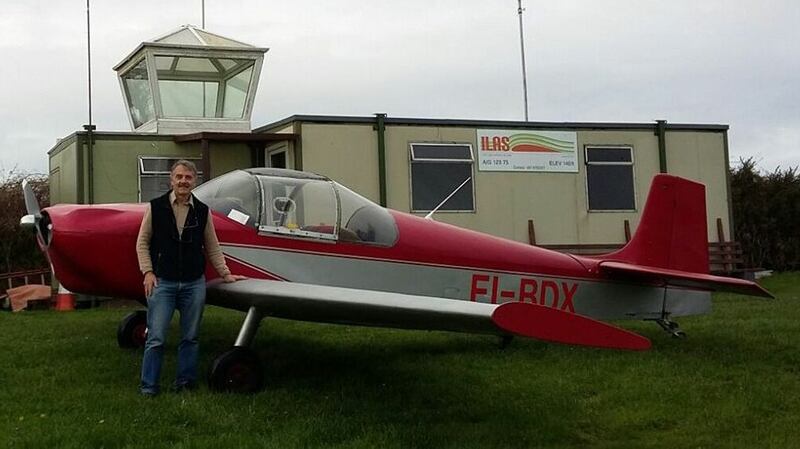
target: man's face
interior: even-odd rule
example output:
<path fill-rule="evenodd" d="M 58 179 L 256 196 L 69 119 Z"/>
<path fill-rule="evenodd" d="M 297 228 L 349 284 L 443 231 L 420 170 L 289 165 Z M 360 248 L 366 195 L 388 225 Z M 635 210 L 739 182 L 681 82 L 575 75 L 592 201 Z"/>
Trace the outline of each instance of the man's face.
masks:
<path fill-rule="evenodd" d="M 196 179 L 194 173 L 183 165 L 178 165 L 172 172 L 170 177 L 171 181 L 171 187 L 177 196 L 188 196 L 195 185 Z"/>

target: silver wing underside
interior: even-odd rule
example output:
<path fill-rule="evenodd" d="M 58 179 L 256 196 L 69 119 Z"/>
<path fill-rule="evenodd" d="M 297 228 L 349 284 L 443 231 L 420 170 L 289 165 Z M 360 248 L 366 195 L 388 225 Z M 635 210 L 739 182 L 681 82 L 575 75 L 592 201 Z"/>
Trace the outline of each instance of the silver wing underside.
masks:
<path fill-rule="evenodd" d="M 245 310 L 255 307 L 260 315 L 305 321 L 411 329 L 441 330 L 502 335 L 518 335 L 547 341 L 588 346 L 633 350 L 644 350 L 650 347 L 650 340 L 626 330 L 583 316 L 538 304 L 511 302 L 500 305 L 396 293 L 276 281 L 250 279 L 227 284 L 218 282 L 209 284 L 207 292 L 208 303 L 224 307 Z"/>
<path fill-rule="evenodd" d="M 304 321 L 411 329 L 443 330 L 472 333 L 507 334 L 492 321 L 492 315 L 498 305 L 423 296 L 288 282 L 249 279 L 231 283 L 212 282 L 208 285 L 207 302 L 214 305 L 245 311 L 253 306 L 265 316 Z"/>

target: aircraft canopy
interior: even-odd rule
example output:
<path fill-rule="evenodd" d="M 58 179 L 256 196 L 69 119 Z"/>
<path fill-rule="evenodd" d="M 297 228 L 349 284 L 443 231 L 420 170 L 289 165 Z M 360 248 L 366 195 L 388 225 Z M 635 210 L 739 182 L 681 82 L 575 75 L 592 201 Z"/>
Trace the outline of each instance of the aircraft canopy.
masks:
<path fill-rule="evenodd" d="M 261 169 L 257 170 L 237 170 L 211 180 L 197 187 L 193 193 L 213 210 L 241 223 L 256 229 L 262 234 L 282 235 L 305 238 L 351 242 L 387 246 L 393 245 L 397 239 L 398 233 L 394 218 L 387 210 L 341 185 L 324 177 L 293 171 Z"/>

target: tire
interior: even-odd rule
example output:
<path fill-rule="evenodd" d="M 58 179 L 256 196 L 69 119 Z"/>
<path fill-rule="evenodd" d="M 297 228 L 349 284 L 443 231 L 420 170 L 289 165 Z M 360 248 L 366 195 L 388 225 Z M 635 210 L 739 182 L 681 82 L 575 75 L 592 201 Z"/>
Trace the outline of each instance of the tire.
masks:
<path fill-rule="evenodd" d="M 117 337 L 118 343 L 121 348 L 143 348 L 146 340 L 147 316 L 147 312 L 143 310 L 139 310 L 131 313 L 124 317 L 118 327 Z"/>
<path fill-rule="evenodd" d="M 241 393 L 245 394 L 257 392 L 263 388 L 264 380 L 263 369 L 257 356 L 249 348 L 235 347 L 217 357 L 212 363 L 208 377 L 209 388 L 214 391 Z"/>

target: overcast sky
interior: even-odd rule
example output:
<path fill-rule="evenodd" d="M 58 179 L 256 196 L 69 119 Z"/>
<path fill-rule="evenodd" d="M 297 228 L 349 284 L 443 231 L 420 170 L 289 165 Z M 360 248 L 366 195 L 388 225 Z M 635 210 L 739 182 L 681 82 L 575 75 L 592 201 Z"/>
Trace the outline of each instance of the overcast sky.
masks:
<path fill-rule="evenodd" d="M 754 156 L 764 170 L 800 164 L 800 1 L 644 0 L 523 0 L 531 121 L 649 122 L 662 118 L 674 123 L 730 124 L 731 159 Z M 381 111 L 395 117 L 453 118 L 523 120 L 523 109 L 516 0 L 290 0 L 206 0 L 206 30 L 268 48 L 251 123 L 255 127 L 296 114 L 366 115 Z M 0 0 L 0 173 L 13 168 L 46 173 L 48 150 L 60 139 L 87 124 L 86 23 L 85 0 Z M 187 23 L 201 25 L 201 0 L 92 1 L 93 119 L 100 131 L 130 130 L 113 66 L 143 41 L 152 39 Z"/>

